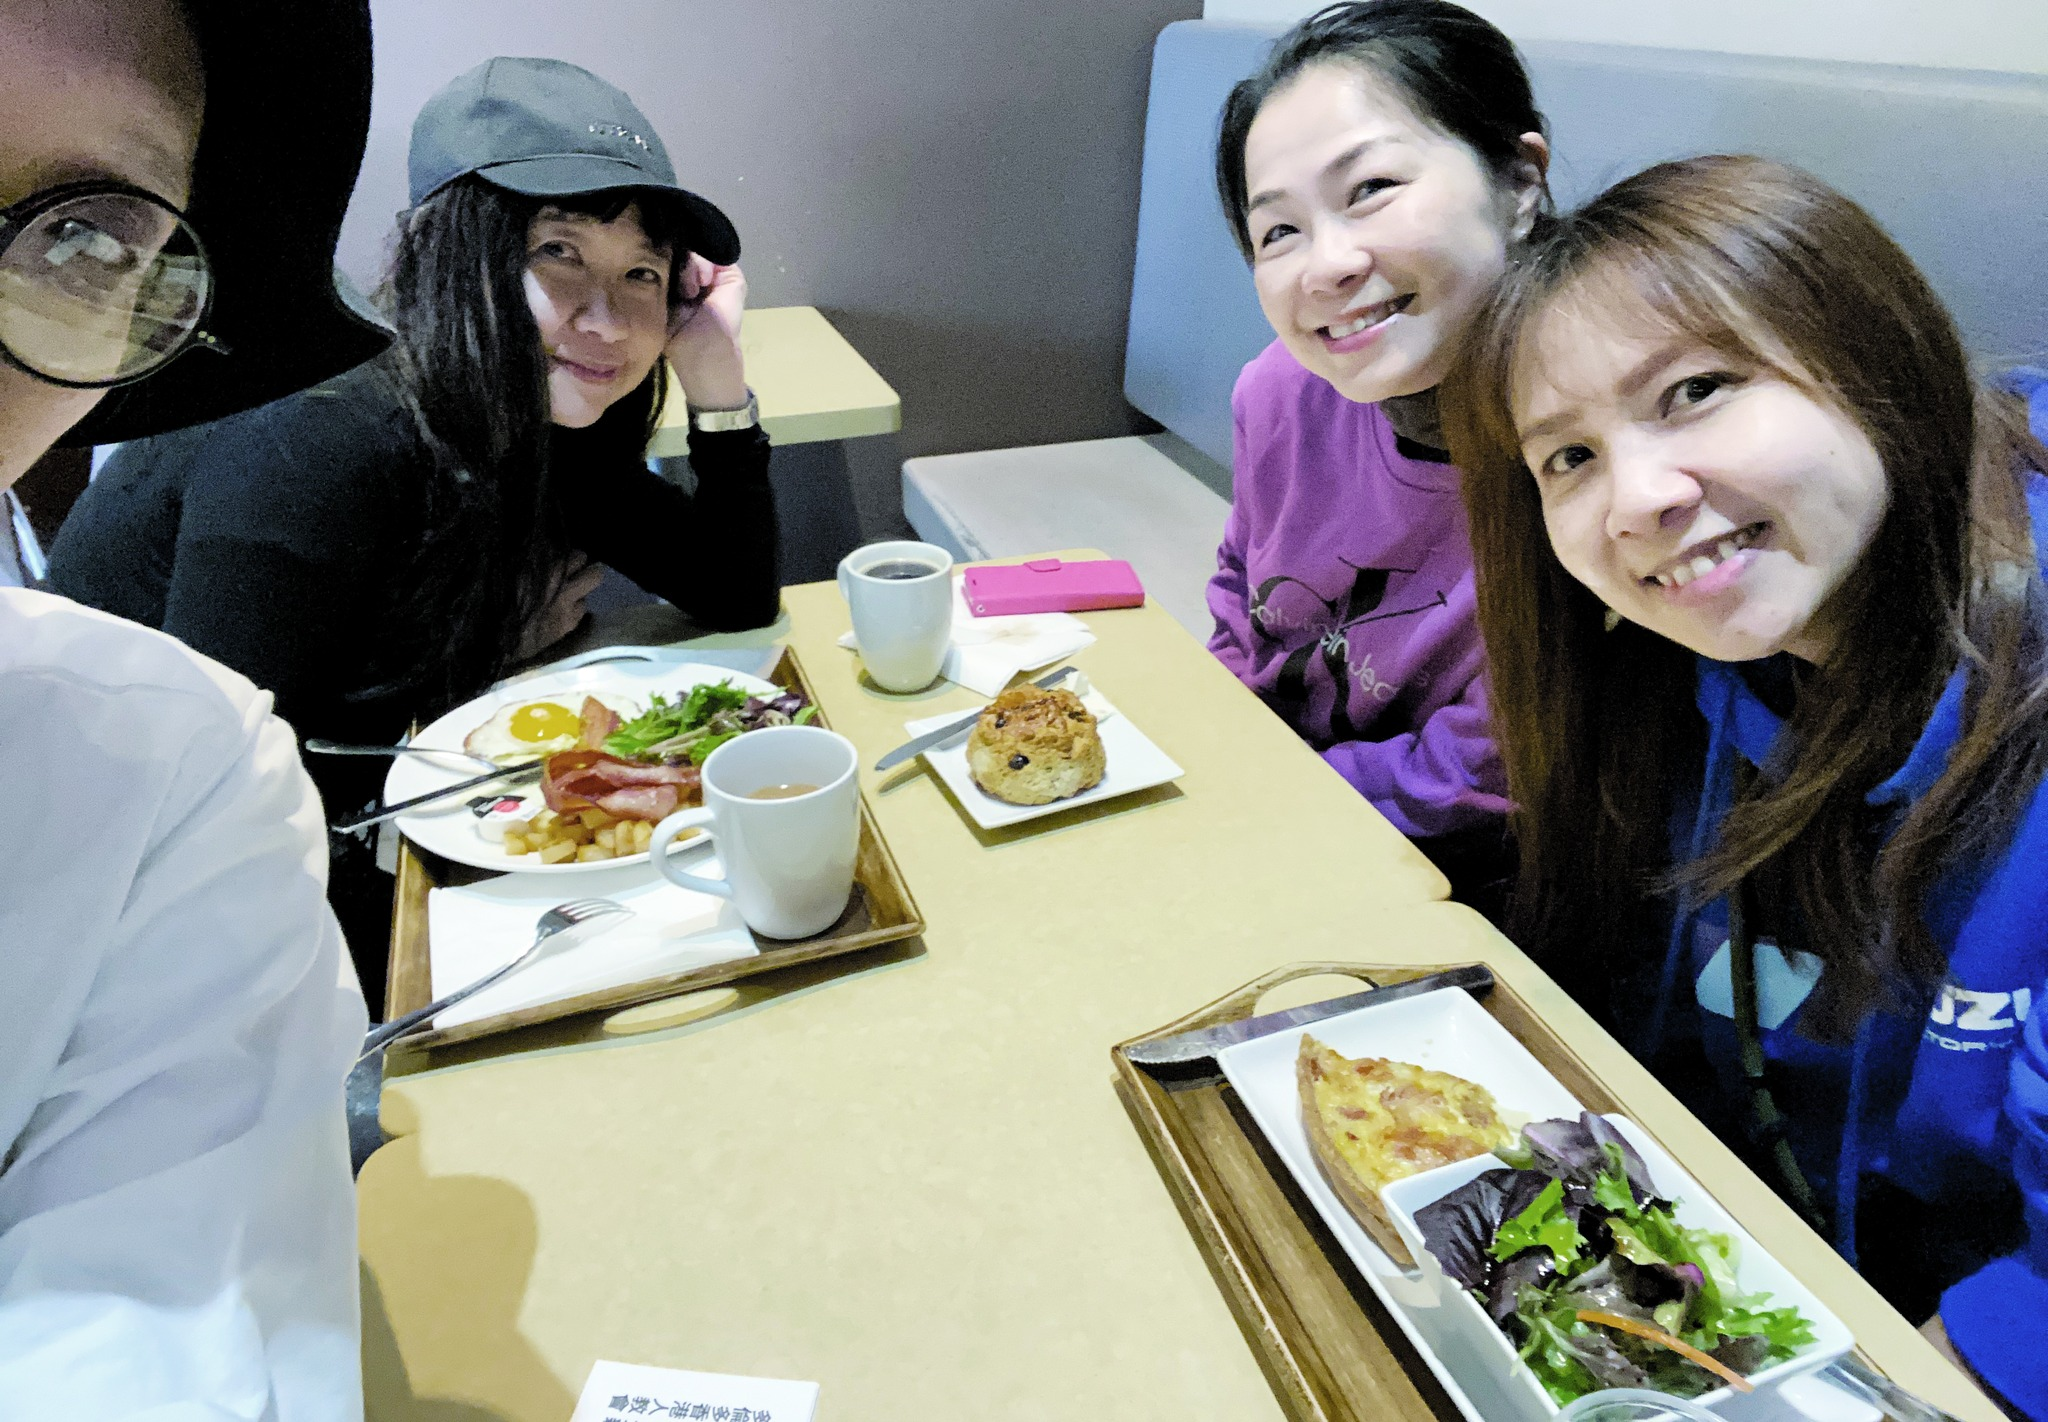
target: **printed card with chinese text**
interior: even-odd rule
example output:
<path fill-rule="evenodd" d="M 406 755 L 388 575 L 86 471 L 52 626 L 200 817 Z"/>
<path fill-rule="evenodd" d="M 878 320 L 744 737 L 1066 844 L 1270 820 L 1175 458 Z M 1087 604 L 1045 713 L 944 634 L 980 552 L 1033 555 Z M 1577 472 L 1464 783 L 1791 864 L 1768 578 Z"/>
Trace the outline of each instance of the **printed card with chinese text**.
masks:
<path fill-rule="evenodd" d="M 811 1422 L 819 1391 L 817 1383 L 684 1371 L 599 1360 L 592 1368 L 571 1422 L 656 1422 L 656 1418 L 681 1422 Z"/>

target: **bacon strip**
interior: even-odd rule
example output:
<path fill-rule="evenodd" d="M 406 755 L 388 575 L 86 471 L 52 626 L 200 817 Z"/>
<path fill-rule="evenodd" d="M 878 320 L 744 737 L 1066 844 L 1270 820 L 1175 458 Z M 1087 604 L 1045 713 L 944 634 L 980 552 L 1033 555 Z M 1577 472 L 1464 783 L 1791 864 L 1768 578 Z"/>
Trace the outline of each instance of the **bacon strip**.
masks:
<path fill-rule="evenodd" d="M 685 765 L 641 765 L 593 749 L 578 749 L 549 756 L 541 786 L 548 807 L 561 815 L 596 807 L 619 819 L 658 820 L 701 798 L 700 773 L 696 767 Z"/>
<path fill-rule="evenodd" d="M 618 728 L 621 722 L 617 714 L 594 697 L 586 697 L 580 711 L 582 724 L 578 747 L 587 750 L 602 750 L 605 738 Z"/>

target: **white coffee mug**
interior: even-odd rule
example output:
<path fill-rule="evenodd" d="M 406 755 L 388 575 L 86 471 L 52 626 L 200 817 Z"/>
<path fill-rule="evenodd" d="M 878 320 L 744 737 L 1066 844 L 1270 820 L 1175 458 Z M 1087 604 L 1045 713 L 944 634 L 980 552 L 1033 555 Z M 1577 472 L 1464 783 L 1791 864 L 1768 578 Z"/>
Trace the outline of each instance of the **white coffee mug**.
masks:
<path fill-rule="evenodd" d="M 857 750 L 847 738 L 815 726 L 778 726 L 753 731 L 720 745 L 705 761 L 702 777 L 703 805 L 668 816 L 656 827 L 650 847 L 652 861 L 673 883 L 731 900 L 748 926 L 763 937 L 799 939 L 822 932 L 840 918 L 851 896 L 859 833 Z M 669 862 L 668 849 L 678 834 L 697 827 L 709 830 L 727 877 L 722 881 L 686 872 Z"/>
<path fill-rule="evenodd" d="M 900 692 L 918 691 L 937 679 L 949 645 L 953 616 L 952 557 L 939 546 L 915 541 L 887 541 L 864 546 L 847 555 L 838 566 L 838 586 L 850 609 L 856 642 L 870 678 L 885 690 Z"/>

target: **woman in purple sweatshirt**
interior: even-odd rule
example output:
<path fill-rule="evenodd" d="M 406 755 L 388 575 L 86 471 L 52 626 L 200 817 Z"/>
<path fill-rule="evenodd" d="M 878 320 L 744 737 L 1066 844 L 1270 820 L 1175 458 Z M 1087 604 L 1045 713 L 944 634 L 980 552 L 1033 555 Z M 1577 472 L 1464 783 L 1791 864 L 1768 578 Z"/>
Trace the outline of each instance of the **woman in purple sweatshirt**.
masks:
<path fill-rule="evenodd" d="M 1460 896 L 1484 903 L 1504 871 L 1505 777 L 1489 729 L 1468 535 L 1457 470 L 1443 451 L 1435 397 L 1465 331 L 1519 244 L 1547 212 L 1545 127 L 1513 45 L 1492 25 L 1446 0 L 1360 0 L 1326 7 L 1281 38 L 1261 70 L 1235 87 L 1224 109 L 1217 159 L 1219 191 L 1277 341 L 1246 367 L 1235 389 L 1235 500 L 1207 598 L 1217 623 L 1209 648 L 1371 802 L 1445 868 Z"/>

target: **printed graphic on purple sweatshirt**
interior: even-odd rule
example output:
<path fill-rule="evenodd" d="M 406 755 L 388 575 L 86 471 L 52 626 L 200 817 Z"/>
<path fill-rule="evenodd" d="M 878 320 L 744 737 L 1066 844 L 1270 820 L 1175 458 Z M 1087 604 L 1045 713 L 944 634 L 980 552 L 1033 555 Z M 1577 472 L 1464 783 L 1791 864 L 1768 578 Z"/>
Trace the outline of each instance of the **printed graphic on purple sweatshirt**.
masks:
<path fill-rule="evenodd" d="M 1308 634 L 1285 658 L 1265 699 L 1290 724 L 1307 729 L 1310 668 L 1319 660 L 1333 682 L 1351 681 L 1369 700 L 1382 706 L 1393 701 L 1403 688 L 1381 677 L 1368 648 L 1353 658 L 1352 633 L 1363 626 L 1424 613 L 1448 604 L 1444 589 L 1415 585 L 1415 569 L 1357 568 L 1344 564 L 1351 574 L 1350 586 L 1332 597 L 1324 595 L 1302 579 L 1287 575 L 1268 576 L 1255 587 L 1249 608 L 1254 629 L 1263 642 L 1284 644 Z M 1347 696 L 1334 699 L 1326 727 L 1314 728 L 1333 743 L 1361 738 L 1365 730 L 1351 720 Z"/>

